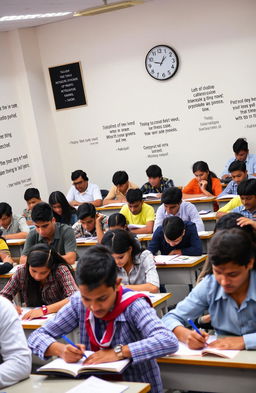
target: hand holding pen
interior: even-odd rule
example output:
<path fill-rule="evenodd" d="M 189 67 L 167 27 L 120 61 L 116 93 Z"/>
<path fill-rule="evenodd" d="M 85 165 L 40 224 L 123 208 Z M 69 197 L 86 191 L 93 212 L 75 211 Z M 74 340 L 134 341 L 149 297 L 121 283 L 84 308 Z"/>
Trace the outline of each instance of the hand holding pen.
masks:
<path fill-rule="evenodd" d="M 207 341 L 208 335 L 205 331 L 201 330 L 200 331 L 194 323 L 193 320 L 189 319 L 188 318 L 188 322 L 193 329 L 188 335 L 187 338 L 187 344 L 189 348 L 194 349 L 200 349 L 206 346 L 207 345 Z"/>
<path fill-rule="evenodd" d="M 62 358 L 67 362 L 76 362 L 80 360 L 83 356 L 86 360 L 87 358 L 87 357 L 84 353 L 85 349 L 85 346 L 82 344 L 76 344 L 66 336 L 64 335 L 60 336 L 70 345 L 65 345 Z"/>

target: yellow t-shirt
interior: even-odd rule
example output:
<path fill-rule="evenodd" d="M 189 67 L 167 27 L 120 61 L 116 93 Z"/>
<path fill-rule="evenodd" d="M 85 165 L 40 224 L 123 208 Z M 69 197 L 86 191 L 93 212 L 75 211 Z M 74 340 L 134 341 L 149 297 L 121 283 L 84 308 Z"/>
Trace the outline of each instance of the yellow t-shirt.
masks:
<path fill-rule="evenodd" d="M 4 240 L 0 238 L 0 251 L 7 250 L 5 251 L 9 251 L 9 250 L 8 246 Z"/>
<path fill-rule="evenodd" d="M 154 221 L 155 219 L 155 213 L 153 207 L 145 203 L 143 203 L 141 212 L 139 214 L 135 215 L 132 214 L 128 206 L 129 205 L 125 205 L 121 208 L 120 213 L 124 215 L 128 224 L 146 225 L 148 221 Z"/>
<path fill-rule="evenodd" d="M 228 203 L 218 210 L 218 212 L 228 213 L 238 206 L 242 205 L 242 203 L 240 197 L 240 196 L 236 197 L 235 197 L 228 202 Z"/>

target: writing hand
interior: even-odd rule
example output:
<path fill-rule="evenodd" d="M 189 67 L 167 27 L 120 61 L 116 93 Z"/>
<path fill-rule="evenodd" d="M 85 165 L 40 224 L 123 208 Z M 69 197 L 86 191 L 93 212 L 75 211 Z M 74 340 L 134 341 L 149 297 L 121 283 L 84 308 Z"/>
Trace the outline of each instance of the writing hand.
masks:
<path fill-rule="evenodd" d="M 24 315 L 22 318 L 22 320 L 30 320 L 42 317 L 44 315 L 42 309 L 40 308 L 36 308 L 38 309 L 34 309 L 29 311 L 25 314 Z"/>
<path fill-rule="evenodd" d="M 61 355 L 61 356 L 66 362 L 70 363 L 74 363 L 79 361 L 83 356 L 83 354 L 85 350 L 85 346 L 82 344 L 76 344 L 77 348 L 69 344 L 68 344 L 63 347 L 63 351 Z"/>
<path fill-rule="evenodd" d="M 186 343 L 190 349 L 200 349 L 206 346 L 206 341 L 208 337 L 208 334 L 202 330 L 200 330 L 201 334 L 201 335 L 197 333 L 197 332 L 193 330 L 194 331 L 189 331 L 189 332 L 186 339 Z"/>
<path fill-rule="evenodd" d="M 226 350 L 241 350 L 245 349 L 245 345 L 243 337 L 242 336 L 240 337 L 227 337 L 218 339 L 208 344 L 208 346 L 212 348 L 216 348 Z"/>
<path fill-rule="evenodd" d="M 89 356 L 84 362 L 84 364 L 95 364 L 109 362 L 117 361 L 118 359 L 117 355 L 116 354 L 113 349 L 110 349 L 106 350 L 100 350 Z"/>

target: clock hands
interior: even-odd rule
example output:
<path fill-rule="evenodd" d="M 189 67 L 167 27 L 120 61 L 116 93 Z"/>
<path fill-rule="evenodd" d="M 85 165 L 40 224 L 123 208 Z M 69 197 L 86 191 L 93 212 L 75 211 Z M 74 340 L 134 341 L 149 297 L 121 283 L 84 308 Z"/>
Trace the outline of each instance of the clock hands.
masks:
<path fill-rule="evenodd" d="M 160 64 L 160 66 L 161 66 L 166 57 L 164 55 L 161 61 L 162 62 L 153 62 L 156 64 Z"/>
<path fill-rule="evenodd" d="M 164 55 L 160 64 L 161 66 L 166 57 Z"/>

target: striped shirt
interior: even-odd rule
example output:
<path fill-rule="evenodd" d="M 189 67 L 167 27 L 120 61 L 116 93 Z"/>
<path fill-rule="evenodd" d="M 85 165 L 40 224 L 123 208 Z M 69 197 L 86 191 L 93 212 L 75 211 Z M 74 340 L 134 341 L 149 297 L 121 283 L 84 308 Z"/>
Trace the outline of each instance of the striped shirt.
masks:
<path fill-rule="evenodd" d="M 51 271 L 42 287 L 42 298 L 43 304 L 48 305 L 62 300 L 69 297 L 77 291 L 77 287 L 74 279 L 68 267 L 64 265 L 59 265 L 54 275 Z M 12 277 L 1 291 L 0 294 L 5 297 L 12 301 L 16 294 L 19 292 L 24 300 L 25 305 L 28 305 L 28 300 L 26 292 L 25 293 L 26 264 L 18 266 L 17 270 Z M 38 306 L 42 306 L 39 303 Z"/>
<path fill-rule="evenodd" d="M 244 205 L 240 205 L 242 206 L 239 206 L 233 209 L 232 212 L 239 213 L 243 215 L 243 216 L 253 220 L 256 221 L 256 210 L 252 211 L 254 212 L 250 212 L 250 211 L 245 209 Z"/>
<path fill-rule="evenodd" d="M 163 388 L 159 368 L 155 358 L 177 351 L 178 347 L 177 339 L 169 329 L 165 328 L 162 322 L 156 315 L 155 311 L 144 298 L 139 298 L 127 307 L 125 311 L 116 318 L 115 323 L 115 332 L 111 344 L 112 348 L 119 344 L 128 345 L 131 353 L 132 361 L 123 373 L 124 380 L 138 382 L 146 382 L 151 384 L 151 393 L 163 393 Z M 87 349 L 91 348 L 88 336 L 85 327 L 85 308 L 82 303 L 80 293 L 76 293 L 71 298 L 69 303 L 58 312 L 54 320 L 51 320 L 41 328 L 33 332 L 28 339 L 28 343 L 34 354 L 44 359 L 44 354 L 48 347 L 58 339 L 61 335 L 69 333 L 79 326 L 80 332 L 80 343 L 84 343 Z M 99 320 L 99 333 L 102 334 L 106 327 L 104 320 Z"/>
<path fill-rule="evenodd" d="M 174 186 L 173 180 L 164 177 L 162 178 L 161 178 L 159 187 L 155 187 L 153 186 L 148 182 L 144 184 L 141 188 L 141 190 L 143 194 L 154 193 L 162 193 L 168 189 L 169 188 Z"/>

